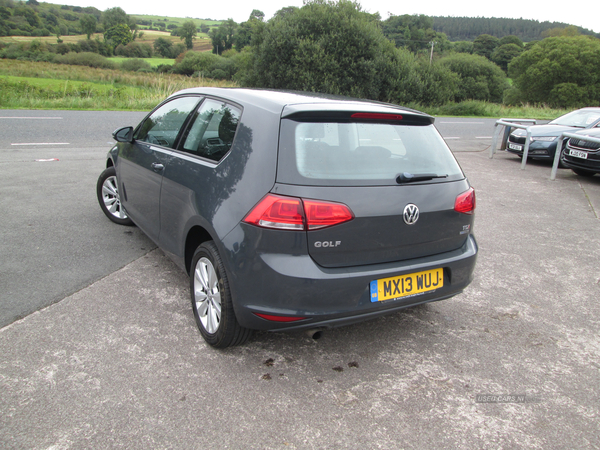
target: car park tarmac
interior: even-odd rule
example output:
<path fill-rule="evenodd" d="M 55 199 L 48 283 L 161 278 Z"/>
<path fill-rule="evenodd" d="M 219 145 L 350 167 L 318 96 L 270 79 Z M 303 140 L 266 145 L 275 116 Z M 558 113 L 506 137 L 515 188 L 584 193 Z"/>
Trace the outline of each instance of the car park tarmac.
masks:
<path fill-rule="evenodd" d="M 600 176 L 585 179 L 561 169 L 555 181 L 550 181 L 550 163 L 531 162 L 521 171 L 519 158 L 501 151 L 490 160 L 480 141 L 448 141 L 477 194 L 475 229 L 480 249 L 473 283 L 461 294 L 449 300 L 408 309 L 394 315 L 324 332 L 317 341 L 302 333 L 256 333 L 246 345 L 219 351 L 206 345 L 196 329 L 190 306 L 187 276 L 160 251 L 148 246 L 147 253 L 60 301 L 0 329 L 0 447 L 5 448 L 281 448 L 474 448 L 502 448 L 579 449 L 600 447 L 599 409 L 600 341 L 598 337 L 600 285 Z M 122 232 L 98 212 L 97 221 Z"/>

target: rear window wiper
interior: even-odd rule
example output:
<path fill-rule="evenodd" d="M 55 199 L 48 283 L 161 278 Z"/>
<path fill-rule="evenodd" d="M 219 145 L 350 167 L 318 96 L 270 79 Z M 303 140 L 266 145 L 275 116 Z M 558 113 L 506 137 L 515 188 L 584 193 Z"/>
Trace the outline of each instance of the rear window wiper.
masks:
<path fill-rule="evenodd" d="M 414 174 L 406 172 L 399 174 L 396 178 L 396 183 L 401 184 L 422 181 L 426 181 L 439 178 L 447 178 L 449 175 L 441 175 L 429 173 L 418 174 Z"/>

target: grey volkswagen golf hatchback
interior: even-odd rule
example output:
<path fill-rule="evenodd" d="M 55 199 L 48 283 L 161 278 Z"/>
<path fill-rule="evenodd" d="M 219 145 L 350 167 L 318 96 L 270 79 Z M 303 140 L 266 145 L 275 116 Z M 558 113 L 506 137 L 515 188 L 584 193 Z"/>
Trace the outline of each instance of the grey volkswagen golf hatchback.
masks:
<path fill-rule="evenodd" d="M 200 88 L 176 92 L 151 112 L 136 128 L 124 127 L 112 133 L 117 143 L 108 153 L 107 168 L 98 179 L 97 192 L 102 211 L 114 222 L 125 225 L 134 223 L 190 276 L 191 306 L 201 334 L 210 345 L 221 348 L 246 342 L 252 330 L 322 329 L 357 322 L 421 303 L 445 299 L 461 292 L 471 282 L 478 248 L 473 233 L 475 192 L 428 115 L 395 105 L 314 94 L 244 89 Z"/>

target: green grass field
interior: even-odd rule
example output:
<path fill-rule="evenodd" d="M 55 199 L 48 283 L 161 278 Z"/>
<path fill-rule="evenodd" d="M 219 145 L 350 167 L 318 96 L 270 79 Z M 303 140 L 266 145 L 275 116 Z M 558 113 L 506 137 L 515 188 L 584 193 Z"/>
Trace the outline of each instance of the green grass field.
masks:
<path fill-rule="evenodd" d="M 169 95 L 181 89 L 200 86 L 226 87 L 235 86 L 233 82 L 215 81 L 210 79 L 186 77 L 181 75 L 128 72 L 120 70 L 96 69 L 83 66 L 73 66 L 47 63 L 0 59 L 0 109 L 57 109 L 90 110 L 149 110 Z"/>
<path fill-rule="evenodd" d="M 175 59 L 161 58 L 143 58 L 143 60 L 149 63 L 153 67 L 157 67 L 160 65 L 172 65 L 175 63 Z M 110 57 L 109 60 L 117 63 L 121 63 L 129 59 L 125 57 Z"/>
<path fill-rule="evenodd" d="M 174 44 L 183 42 L 179 37 L 173 36 L 168 32 L 157 31 L 153 30 L 141 30 L 142 36 L 137 38 L 135 42 L 148 44 L 153 46 L 154 41 L 160 37 L 169 40 Z M 13 43 L 24 43 L 36 40 L 49 44 L 56 44 L 57 40 L 56 36 L 35 37 L 27 36 L 1 36 L 0 41 L 8 44 Z M 193 51 L 212 51 L 212 44 L 210 38 L 205 33 L 199 33 L 193 42 Z M 71 35 L 69 36 L 61 36 L 61 40 L 65 43 L 69 43 L 74 44 L 81 40 L 87 40 L 87 35 Z M 96 39 L 103 40 L 103 34 L 97 33 L 91 36 L 92 40 Z"/>

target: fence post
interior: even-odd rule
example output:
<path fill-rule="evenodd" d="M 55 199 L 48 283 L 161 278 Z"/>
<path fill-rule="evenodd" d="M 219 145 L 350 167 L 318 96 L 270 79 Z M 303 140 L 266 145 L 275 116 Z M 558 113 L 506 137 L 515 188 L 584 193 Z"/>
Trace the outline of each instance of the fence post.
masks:
<path fill-rule="evenodd" d="M 533 125 L 537 123 L 535 119 L 516 119 L 502 118 L 496 122 L 494 134 L 490 151 L 490 159 L 492 159 L 495 152 L 501 130 L 499 126 L 501 125 L 508 128 L 508 136 L 512 128 L 518 128 L 527 130 L 529 125 L 526 126 L 519 123 L 524 122 Z M 529 141 L 527 140 L 525 147 L 528 152 L 528 145 Z"/>
<path fill-rule="evenodd" d="M 565 137 L 563 132 L 558 139 L 557 146 L 553 163 L 552 167 L 550 180 L 555 180 L 558 167 L 560 158 L 560 153 L 561 155 L 562 151 L 563 144 Z"/>

